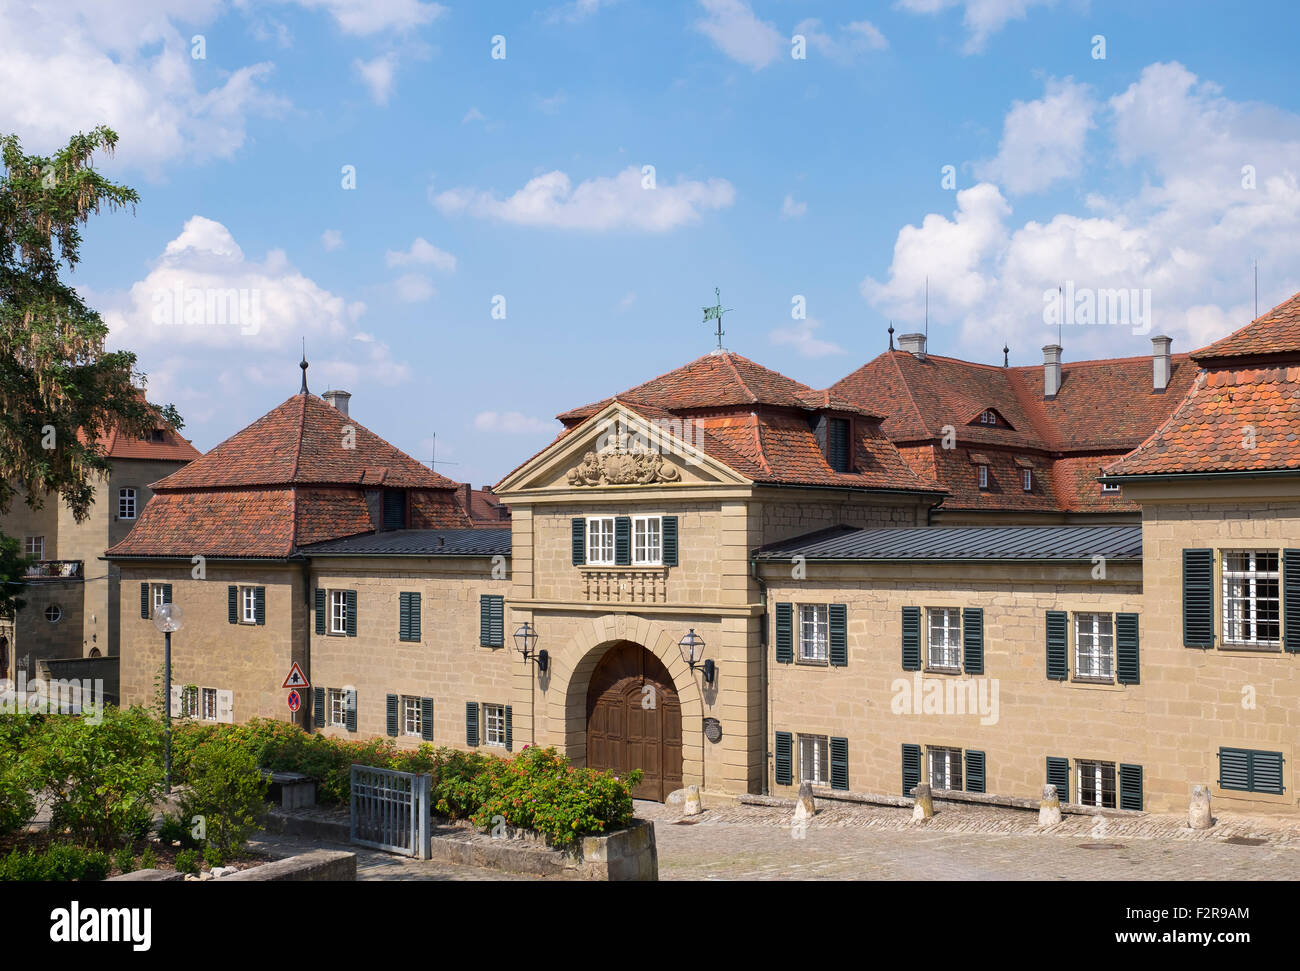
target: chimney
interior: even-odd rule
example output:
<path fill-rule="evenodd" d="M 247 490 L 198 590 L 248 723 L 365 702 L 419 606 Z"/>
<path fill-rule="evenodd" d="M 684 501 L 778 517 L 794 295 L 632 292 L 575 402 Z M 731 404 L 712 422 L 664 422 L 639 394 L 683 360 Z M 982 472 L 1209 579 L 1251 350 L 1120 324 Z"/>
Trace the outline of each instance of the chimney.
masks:
<path fill-rule="evenodd" d="M 1172 341 L 1170 337 L 1161 335 L 1152 338 L 1153 354 L 1153 390 L 1158 393 L 1167 390 L 1171 375 L 1171 354 L 1170 350 Z"/>
<path fill-rule="evenodd" d="M 329 404 L 345 416 L 348 416 L 350 393 L 342 390 L 330 390 L 322 394 L 322 398 Z"/>
<path fill-rule="evenodd" d="M 923 333 L 902 334 L 898 339 L 899 348 L 912 354 L 919 360 L 926 360 L 926 337 Z"/>
<path fill-rule="evenodd" d="M 472 487 L 470 483 L 462 483 L 457 486 L 457 495 L 466 515 L 473 519 L 472 508 L 472 497 L 471 493 Z"/>
<path fill-rule="evenodd" d="M 1062 346 L 1055 344 L 1043 346 L 1044 360 L 1044 375 L 1043 392 L 1044 398 L 1054 398 L 1059 390 L 1061 382 L 1061 360 Z"/>

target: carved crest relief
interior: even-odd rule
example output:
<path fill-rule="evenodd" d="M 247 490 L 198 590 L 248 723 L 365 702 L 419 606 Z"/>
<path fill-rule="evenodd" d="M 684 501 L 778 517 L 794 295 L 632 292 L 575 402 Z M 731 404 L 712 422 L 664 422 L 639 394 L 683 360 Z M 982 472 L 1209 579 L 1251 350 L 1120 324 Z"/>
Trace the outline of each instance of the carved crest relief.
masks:
<path fill-rule="evenodd" d="M 580 464 L 569 471 L 566 479 L 571 486 L 583 486 L 644 484 L 681 482 L 681 473 L 677 468 L 664 462 L 663 456 L 656 452 L 624 452 L 616 451 L 598 455 L 595 451 L 587 451 Z"/>

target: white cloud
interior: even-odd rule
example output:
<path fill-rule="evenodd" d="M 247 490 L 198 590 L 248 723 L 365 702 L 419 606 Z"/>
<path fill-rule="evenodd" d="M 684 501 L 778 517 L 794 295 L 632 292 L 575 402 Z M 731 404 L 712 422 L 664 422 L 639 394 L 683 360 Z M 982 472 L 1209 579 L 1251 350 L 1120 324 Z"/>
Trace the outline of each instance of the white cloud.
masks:
<path fill-rule="evenodd" d="M 344 243 L 342 231 L 338 230 L 328 229 L 322 233 L 322 244 L 327 251 L 333 251 L 342 247 Z"/>
<path fill-rule="evenodd" d="M 610 7 L 619 0 L 572 0 L 549 11 L 546 18 L 546 23 L 578 23 L 597 13 L 603 7 Z"/>
<path fill-rule="evenodd" d="M 823 340 L 815 336 L 814 332 L 822 326 L 820 321 L 810 317 L 799 321 L 794 321 L 789 328 L 780 328 L 770 331 L 768 337 L 772 344 L 790 346 L 803 357 L 815 358 L 846 353 L 844 348 L 832 342 Z"/>
<path fill-rule="evenodd" d="M 468 123 L 472 121 L 487 121 L 486 116 L 476 107 L 471 107 L 462 119 L 462 124 Z"/>
<path fill-rule="evenodd" d="M 327 13 L 345 33 L 364 36 L 385 32 L 409 31 L 432 23 L 446 14 L 449 8 L 439 3 L 422 2 L 418 0 L 280 0 L 293 3 L 306 9 Z M 238 6 L 251 7 L 254 0 L 237 0 Z"/>
<path fill-rule="evenodd" d="M 397 56 L 390 52 L 376 57 L 368 62 L 358 59 L 353 61 L 353 67 L 369 90 L 372 100 L 378 105 L 382 106 L 387 104 L 393 89 L 398 61 Z"/>
<path fill-rule="evenodd" d="M 755 70 L 761 69 L 776 61 L 790 40 L 771 24 L 758 19 L 748 3 L 743 0 L 699 0 L 708 16 L 695 24 L 695 28 L 706 36 L 728 57 Z"/>
<path fill-rule="evenodd" d="M 408 250 L 403 252 L 390 250 L 385 253 L 387 266 L 430 265 L 444 272 L 453 272 L 458 264 L 455 256 L 440 249 L 421 237 L 417 237 Z"/>
<path fill-rule="evenodd" d="M 889 45 L 882 32 L 871 22 L 865 20 L 853 22 L 841 27 L 837 36 L 823 30 L 819 19 L 811 18 L 798 23 L 794 32 L 805 37 L 810 48 L 825 57 L 843 63 L 850 61 L 856 54 L 866 51 L 881 51 L 887 49 Z"/>
<path fill-rule="evenodd" d="M 725 178 L 703 181 L 681 180 L 674 185 L 659 183 L 655 189 L 643 188 L 641 169 L 632 165 L 614 177 L 597 177 L 573 186 L 568 175 L 558 170 L 536 177 L 504 200 L 493 193 L 476 189 L 458 188 L 431 195 L 432 204 L 445 215 L 459 213 L 521 225 L 588 230 L 629 229 L 656 232 L 666 231 L 698 221 L 702 211 L 726 208 L 734 202 L 735 190 Z"/>
<path fill-rule="evenodd" d="M 988 38 L 999 31 L 1012 19 L 1025 19 L 1032 8 L 1040 6 L 1053 6 L 1057 0 L 896 0 L 896 8 L 919 14 L 934 14 L 955 7 L 964 8 L 963 22 L 969 34 L 965 49 L 968 54 L 982 51 Z"/>
<path fill-rule="evenodd" d="M 554 433 L 556 427 L 554 422 L 528 416 L 518 411 L 500 413 L 493 411 L 484 411 L 477 414 L 474 419 L 474 428 L 481 431 L 511 434 L 529 434 Z"/>
<path fill-rule="evenodd" d="M 1093 117 L 1098 107 L 1089 87 L 1067 78 L 1062 81 L 1050 78 L 1043 99 L 1027 102 L 1016 101 L 1005 117 L 998 155 L 988 162 L 975 167 L 977 177 L 997 182 L 1013 193 L 1030 193 L 1042 191 L 1060 179 L 1075 178 L 1082 172 L 1087 134 L 1095 127 Z"/>
<path fill-rule="evenodd" d="M 436 289 L 430 279 L 426 275 L 415 273 L 401 275 L 394 283 L 395 292 L 398 298 L 404 302 L 415 303 L 430 300 L 436 293 Z"/>
<path fill-rule="evenodd" d="M 800 218 L 806 214 L 807 210 L 807 203 L 796 201 L 792 195 L 787 194 L 784 199 L 782 206 L 782 214 L 783 218 L 792 219 Z"/>

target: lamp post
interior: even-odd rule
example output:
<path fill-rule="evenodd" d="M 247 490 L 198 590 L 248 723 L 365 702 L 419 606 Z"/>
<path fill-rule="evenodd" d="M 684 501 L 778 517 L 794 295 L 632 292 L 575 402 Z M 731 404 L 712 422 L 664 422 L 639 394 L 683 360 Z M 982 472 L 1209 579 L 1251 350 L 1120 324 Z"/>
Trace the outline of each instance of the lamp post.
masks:
<path fill-rule="evenodd" d="M 525 660 L 533 660 L 538 666 L 539 672 L 545 673 L 548 667 L 549 657 L 545 649 L 539 651 L 535 649 L 539 637 L 536 631 L 531 626 L 529 622 L 525 622 L 513 635 L 517 649 Z"/>
<path fill-rule="evenodd" d="M 679 642 L 679 648 L 683 657 L 693 673 L 697 666 L 701 666 L 703 670 L 705 683 L 712 685 L 716 675 L 716 663 L 711 659 L 701 661 L 705 644 L 704 639 L 691 628 L 688 632 Z"/>
<path fill-rule="evenodd" d="M 171 793 L 171 762 L 172 740 L 171 715 L 171 637 L 172 633 L 181 629 L 183 621 L 183 612 L 178 604 L 166 603 L 154 609 L 153 622 L 158 630 L 163 632 L 165 640 L 164 655 L 164 711 L 165 731 L 164 744 L 165 782 L 167 794 Z"/>

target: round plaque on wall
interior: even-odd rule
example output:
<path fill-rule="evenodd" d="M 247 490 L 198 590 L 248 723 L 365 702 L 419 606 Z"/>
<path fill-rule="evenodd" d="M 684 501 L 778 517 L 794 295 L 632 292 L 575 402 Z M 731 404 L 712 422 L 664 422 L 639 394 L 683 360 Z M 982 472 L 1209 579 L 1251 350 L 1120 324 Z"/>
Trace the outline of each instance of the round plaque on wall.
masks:
<path fill-rule="evenodd" d="M 703 728 L 705 736 L 710 742 L 715 743 L 719 742 L 722 737 L 722 729 L 719 719 L 708 717 L 703 720 Z"/>

